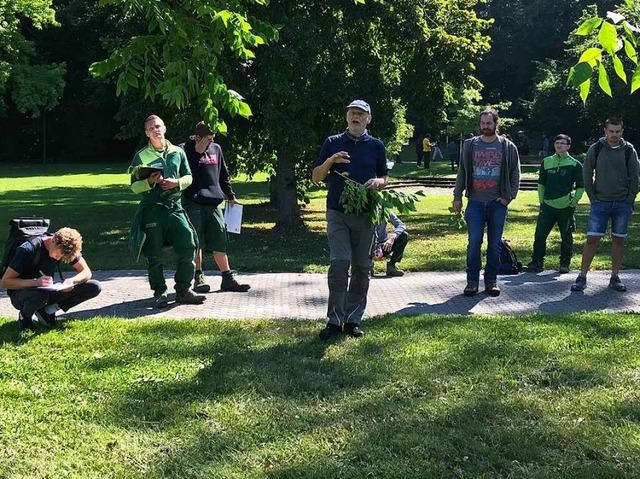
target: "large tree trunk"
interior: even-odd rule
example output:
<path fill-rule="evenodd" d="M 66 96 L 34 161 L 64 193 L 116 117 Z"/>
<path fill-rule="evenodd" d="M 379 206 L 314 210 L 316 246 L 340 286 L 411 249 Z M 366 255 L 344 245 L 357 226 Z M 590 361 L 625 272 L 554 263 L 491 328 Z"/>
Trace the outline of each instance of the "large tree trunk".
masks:
<path fill-rule="evenodd" d="M 269 185 L 270 199 L 269 201 L 271 206 L 275 208 L 278 208 L 278 200 L 277 181 L 276 176 L 274 173 L 273 175 L 269 177 Z"/>
<path fill-rule="evenodd" d="M 276 228 L 288 229 L 301 226 L 303 223 L 300 214 L 297 198 L 297 192 L 295 172 L 295 163 L 293 155 L 288 152 L 280 152 L 277 162 L 275 180 L 276 187 L 275 196 L 277 200 L 277 205 Z"/>

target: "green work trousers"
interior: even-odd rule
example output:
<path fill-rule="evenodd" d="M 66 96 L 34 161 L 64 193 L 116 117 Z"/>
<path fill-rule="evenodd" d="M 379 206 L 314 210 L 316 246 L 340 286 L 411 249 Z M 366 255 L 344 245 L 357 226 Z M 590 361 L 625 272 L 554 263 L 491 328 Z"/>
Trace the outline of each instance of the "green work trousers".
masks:
<path fill-rule="evenodd" d="M 543 202 L 538 216 L 535 233 L 532 260 L 543 266 L 546 253 L 546 244 L 548 236 L 557 222 L 561 237 L 560 258 L 560 266 L 569 266 L 572 258 L 573 237 L 573 233 L 575 226 L 574 208 L 568 207 L 561 209 L 554 208 Z"/>
<path fill-rule="evenodd" d="M 142 248 L 143 255 L 147 258 L 149 283 L 156 296 L 165 293 L 167 289 L 163 269 L 163 255 L 162 248 L 167 243 L 171 245 L 177 257 L 177 265 L 174 278 L 176 292 L 180 293 L 190 288 L 195 272 L 195 257 L 196 247 L 193 230 L 186 217 L 184 210 L 179 206 L 170 207 L 159 205 L 155 205 L 146 209 L 143 218 L 143 225 L 146 235 L 146 239 Z"/>

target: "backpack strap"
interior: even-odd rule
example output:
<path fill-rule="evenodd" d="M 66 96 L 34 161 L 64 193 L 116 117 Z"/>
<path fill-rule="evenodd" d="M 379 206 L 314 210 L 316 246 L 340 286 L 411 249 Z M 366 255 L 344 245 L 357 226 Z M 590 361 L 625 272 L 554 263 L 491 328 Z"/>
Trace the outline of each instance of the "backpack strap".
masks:
<path fill-rule="evenodd" d="M 625 159 L 627 168 L 627 172 L 629 169 L 629 161 L 630 161 L 632 146 L 627 143 L 625 143 Z M 596 165 L 595 165 L 597 168 L 597 163 L 598 157 L 603 147 L 603 144 L 599 141 L 598 140 L 594 148 L 594 153 Z"/>
<path fill-rule="evenodd" d="M 28 240 L 34 248 L 35 252 L 32 263 L 32 268 L 33 266 L 34 270 L 39 263 L 41 259 L 42 255 L 42 249 L 44 246 L 43 240 L 43 236 L 39 236 Z M 64 279 L 60 266 L 60 261 L 56 261 L 57 271 L 62 283 Z"/>

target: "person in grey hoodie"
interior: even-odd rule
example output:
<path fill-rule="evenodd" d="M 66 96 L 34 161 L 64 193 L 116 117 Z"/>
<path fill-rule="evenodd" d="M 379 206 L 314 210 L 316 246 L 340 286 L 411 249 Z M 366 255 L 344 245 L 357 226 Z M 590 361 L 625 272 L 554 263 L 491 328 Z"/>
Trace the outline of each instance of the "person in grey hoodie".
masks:
<path fill-rule="evenodd" d="M 467 284 L 463 291 L 464 296 L 473 296 L 478 293 L 479 276 L 482 265 L 481 249 L 485 228 L 487 233 L 486 265 L 484 269 L 485 292 L 492 297 L 499 296 L 501 291 L 497 283 L 497 276 L 500 264 L 500 244 L 507 216 L 508 206 L 518 193 L 520 180 L 520 161 L 516 146 L 506 138 L 498 134 L 499 116 L 495 109 L 486 109 L 479 115 L 480 135 L 464 141 L 454 192 L 453 209 L 459 214 L 462 210 L 462 197 L 464 192 L 468 199 L 464 217 L 468 227 L 467 264 Z"/>
<path fill-rule="evenodd" d="M 581 271 L 571 289 L 573 291 L 583 291 L 587 285 L 587 274 L 598 247 L 601 238 L 605 235 L 608 224 L 611 220 L 612 258 L 612 271 L 609 287 L 620 292 L 627 291 L 626 287 L 618 277 L 622 262 L 624 242 L 639 186 L 639 170 L 637 153 L 633 145 L 623 139 L 623 121 L 619 118 L 613 117 L 606 120 L 604 128 L 604 136 L 589 148 L 583 168 L 584 186 L 591 203 L 590 212 L 587 229 L 587 240 L 583 250 Z"/>

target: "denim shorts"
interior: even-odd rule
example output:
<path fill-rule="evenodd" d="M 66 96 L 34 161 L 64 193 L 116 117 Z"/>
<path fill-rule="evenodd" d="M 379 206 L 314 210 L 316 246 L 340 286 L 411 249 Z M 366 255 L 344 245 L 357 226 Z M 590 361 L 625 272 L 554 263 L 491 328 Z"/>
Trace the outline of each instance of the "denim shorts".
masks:
<path fill-rule="evenodd" d="M 628 233 L 628 224 L 632 213 L 633 207 L 629 202 L 614 202 L 598 201 L 591 204 L 590 213 L 587 229 L 587 235 L 600 237 L 605 235 L 609 219 L 611 219 L 611 235 L 618 237 L 626 237 Z"/>

